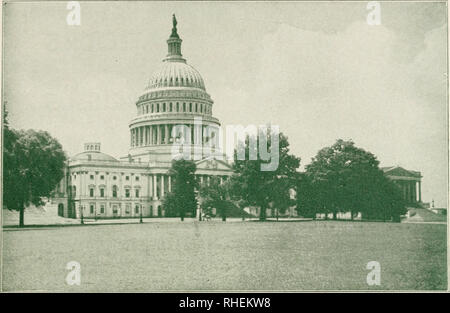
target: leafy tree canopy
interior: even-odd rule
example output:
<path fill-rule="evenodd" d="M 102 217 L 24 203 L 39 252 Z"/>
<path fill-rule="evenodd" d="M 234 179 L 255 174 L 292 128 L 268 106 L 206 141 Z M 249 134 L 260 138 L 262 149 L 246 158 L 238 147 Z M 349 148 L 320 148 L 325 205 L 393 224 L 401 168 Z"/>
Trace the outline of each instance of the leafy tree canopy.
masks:
<path fill-rule="evenodd" d="M 4 135 L 4 170 L 3 189 L 4 203 L 7 208 L 20 211 L 20 226 L 23 226 L 23 215 L 24 207 L 30 204 L 38 205 L 42 204 L 41 198 L 50 196 L 55 187 L 63 177 L 66 158 L 65 154 L 60 143 L 47 132 L 43 131 L 27 130 L 16 130 L 6 127 Z"/>
<path fill-rule="evenodd" d="M 233 168 L 235 173 L 231 179 L 232 188 L 231 186 L 232 195 L 238 198 L 247 205 L 253 205 L 260 208 L 260 219 L 265 221 L 266 215 L 266 209 L 270 207 L 285 209 L 290 201 L 289 194 L 289 189 L 295 185 L 295 178 L 301 159 L 289 153 L 289 145 L 288 138 L 280 132 L 278 135 L 278 147 L 272 143 L 272 131 L 270 128 L 267 133 L 259 133 L 257 138 L 248 136 L 244 142 L 240 142 L 238 149 L 245 149 L 245 160 L 239 160 L 237 151 L 235 151 Z M 261 165 L 274 160 L 264 160 L 258 148 L 263 137 L 267 146 L 267 150 L 278 149 L 278 167 L 270 171 L 261 171 Z M 249 157 L 256 156 L 253 160 Z"/>
<path fill-rule="evenodd" d="M 196 166 L 195 162 L 191 160 L 178 159 L 172 161 L 171 169 L 169 171 L 169 175 L 173 176 L 172 188 L 172 192 L 165 197 L 164 205 L 165 209 L 175 215 L 179 215 L 183 221 L 187 212 L 192 212 L 194 215 L 197 208 L 197 202 L 195 192 L 196 187 L 197 189 L 197 183 L 195 177 Z"/>
<path fill-rule="evenodd" d="M 334 145 L 321 149 L 306 168 L 306 177 L 303 177 L 303 183 L 311 185 L 306 187 L 312 198 L 308 199 L 308 205 L 314 205 L 322 213 L 332 212 L 335 217 L 337 212 L 353 212 L 360 212 L 364 215 L 372 217 L 393 218 L 404 210 L 398 188 L 387 178 L 379 167 L 379 162 L 373 154 L 355 146 L 353 142 L 339 139 Z M 300 207 L 306 207 L 304 202 Z"/>

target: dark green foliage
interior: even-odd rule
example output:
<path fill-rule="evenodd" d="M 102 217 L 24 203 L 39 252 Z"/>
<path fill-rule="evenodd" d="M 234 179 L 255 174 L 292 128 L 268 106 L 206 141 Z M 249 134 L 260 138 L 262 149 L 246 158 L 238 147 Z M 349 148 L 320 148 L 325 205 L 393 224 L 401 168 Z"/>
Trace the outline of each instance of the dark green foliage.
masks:
<path fill-rule="evenodd" d="M 298 215 L 307 218 L 315 218 L 318 205 L 318 195 L 315 194 L 316 190 L 313 185 L 311 177 L 303 173 L 299 173 L 297 177 L 296 192 L 296 207 Z"/>
<path fill-rule="evenodd" d="M 4 132 L 4 144 L 3 185 L 3 198 L 4 204 L 7 208 L 20 211 L 20 226 L 24 226 L 24 208 L 31 204 L 38 205 L 42 204 L 41 198 L 50 196 L 53 190 L 63 177 L 66 158 L 65 154 L 60 143 L 48 133 L 44 131 L 26 130 L 15 130 L 8 127 L 7 123 L 5 123 Z"/>
<path fill-rule="evenodd" d="M 400 214 L 405 214 L 405 207 L 398 189 L 384 174 L 378 166 L 379 162 L 373 154 L 355 146 L 353 142 L 349 141 L 338 140 L 333 146 L 321 149 L 306 168 L 306 175 L 301 176 L 299 184 L 305 186 L 306 190 L 300 192 L 298 207 L 301 210 L 315 210 L 315 213 L 332 213 L 335 219 L 338 212 L 351 212 L 352 217 L 360 211 L 364 219 L 378 219 L 398 221 Z"/>
<path fill-rule="evenodd" d="M 261 171 L 261 165 L 269 162 L 262 160 L 258 149 L 249 144 L 251 138 L 247 137 L 245 143 L 240 143 L 245 149 L 245 160 L 238 160 L 237 153 L 235 150 L 234 166 L 234 174 L 231 179 L 231 185 L 230 190 L 232 195 L 241 201 L 243 205 L 256 206 L 260 208 L 260 220 L 266 220 L 266 209 L 270 207 L 277 209 L 283 210 L 290 205 L 289 189 L 295 186 L 296 171 L 300 164 L 300 159 L 289 153 L 289 145 L 287 137 L 280 133 L 279 136 L 279 158 L 278 167 L 273 171 Z M 266 137 L 268 148 L 272 149 L 270 130 Z M 250 160 L 249 156 L 253 153 L 257 156 L 256 160 Z"/>
<path fill-rule="evenodd" d="M 188 160 L 180 159 L 178 160 L 173 160 L 169 174 L 173 177 L 172 186 L 172 192 L 166 195 L 163 204 L 168 216 L 180 216 L 183 222 L 187 212 L 195 214 L 197 207 L 197 202 L 195 192 L 197 185 L 195 178 L 196 165 L 194 161 Z"/>
<path fill-rule="evenodd" d="M 205 184 L 200 187 L 199 194 L 201 198 L 201 202 L 200 205 L 203 211 L 211 214 L 212 208 L 216 208 L 218 216 L 221 216 L 223 221 L 226 221 L 226 219 L 232 209 L 233 205 L 230 200 L 229 192 L 230 188 L 230 181 L 226 181 L 221 184 L 218 177 L 212 177 L 209 184 Z"/>

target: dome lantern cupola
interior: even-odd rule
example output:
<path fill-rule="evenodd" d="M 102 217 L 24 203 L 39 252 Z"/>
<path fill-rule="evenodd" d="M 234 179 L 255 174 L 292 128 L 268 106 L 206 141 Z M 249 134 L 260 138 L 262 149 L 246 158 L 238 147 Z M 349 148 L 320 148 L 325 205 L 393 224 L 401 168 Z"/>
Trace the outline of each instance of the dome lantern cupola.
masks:
<path fill-rule="evenodd" d="M 181 50 L 181 46 L 182 40 L 179 36 L 177 32 L 177 21 L 174 13 L 173 16 L 173 20 L 172 18 L 173 23 L 172 32 L 168 40 L 167 39 L 168 49 L 168 53 L 167 58 L 163 61 L 172 61 L 185 62 L 185 59 L 182 58 Z"/>

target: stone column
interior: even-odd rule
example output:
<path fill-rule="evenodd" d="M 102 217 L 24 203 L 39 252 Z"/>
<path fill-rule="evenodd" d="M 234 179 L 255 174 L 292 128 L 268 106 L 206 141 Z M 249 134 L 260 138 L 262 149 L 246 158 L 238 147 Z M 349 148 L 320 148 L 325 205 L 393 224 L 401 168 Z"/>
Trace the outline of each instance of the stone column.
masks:
<path fill-rule="evenodd" d="M 143 141 L 143 146 L 146 146 L 147 144 L 147 126 L 144 126 L 143 129 L 144 140 Z"/>
<path fill-rule="evenodd" d="M 156 128 L 157 126 L 157 145 L 160 145 L 161 143 L 161 125 L 157 125 Z"/>
<path fill-rule="evenodd" d="M 147 174 L 147 196 L 149 200 L 150 198 L 150 197 L 152 193 L 152 176 L 149 174 Z"/>
<path fill-rule="evenodd" d="M 134 131 L 134 139 L 135 147 L 139 146 L 138 145 L 138 128 L 135 128 Z"/>
<path fill-rule="evenodd" d="M 419 193 L 418 191 L 419 195 L 419 202 L 422 202 L 421 197 L 421 181 L 418 182 Z"/>
<path fill-rule="evenodd" d="M 152 124 L 150 127 L 150 145 L 153 145 L 154 143 L 154 128 Z"/>
<path fill-rule="evenodd" d="M 139 126 L 137 129 L 137 145 L 140 146 L 141 144 L 140 145 L 140 141 L 141 133 L 140 135 L 141 131 L 141 129 Z"/>
<path fill-rule="evenodd" d="M 409 199 L 406 197 L 406 186 L 404 181 L 402 181 L 403 199 L 406 201 Z"/>
<path fill-rule="evenodd" d="M 164 176 L 166 175 L 161 175 L 161 198 L 165 197 L 164 196 Z"/>
<path fill-rule="evenodd" d="M 168 192 L 171 192 L 172 191 L 171 184 L 171 177 L 169 174 L 168 179 Z"/>
<path fill-rule="evenodd" d="M 167 124 L 164 125 L 165 129 L 165 144 L 168 144 L 169 142 L 169 128 Z"/>
<path fill-rule="evenodd" d="M 157 200 L 158 199 L 157 194 L 157 175 L 155 175 L 157 174 L 153 175 L 153 199 Z"/>

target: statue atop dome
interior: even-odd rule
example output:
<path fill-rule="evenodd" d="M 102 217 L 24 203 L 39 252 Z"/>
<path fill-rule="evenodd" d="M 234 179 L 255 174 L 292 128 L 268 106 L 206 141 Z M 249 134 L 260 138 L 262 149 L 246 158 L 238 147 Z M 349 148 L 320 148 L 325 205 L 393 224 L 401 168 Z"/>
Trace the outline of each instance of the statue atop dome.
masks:
<path fill-rule="evenodd" d="M 175 38 L 179 38 L 179 35 L 177 33 L 177 22 L 175 14 L 173 14 L 173 20 L 172 18 L 173 25 L 172 32 L 170 37 Z"/>

